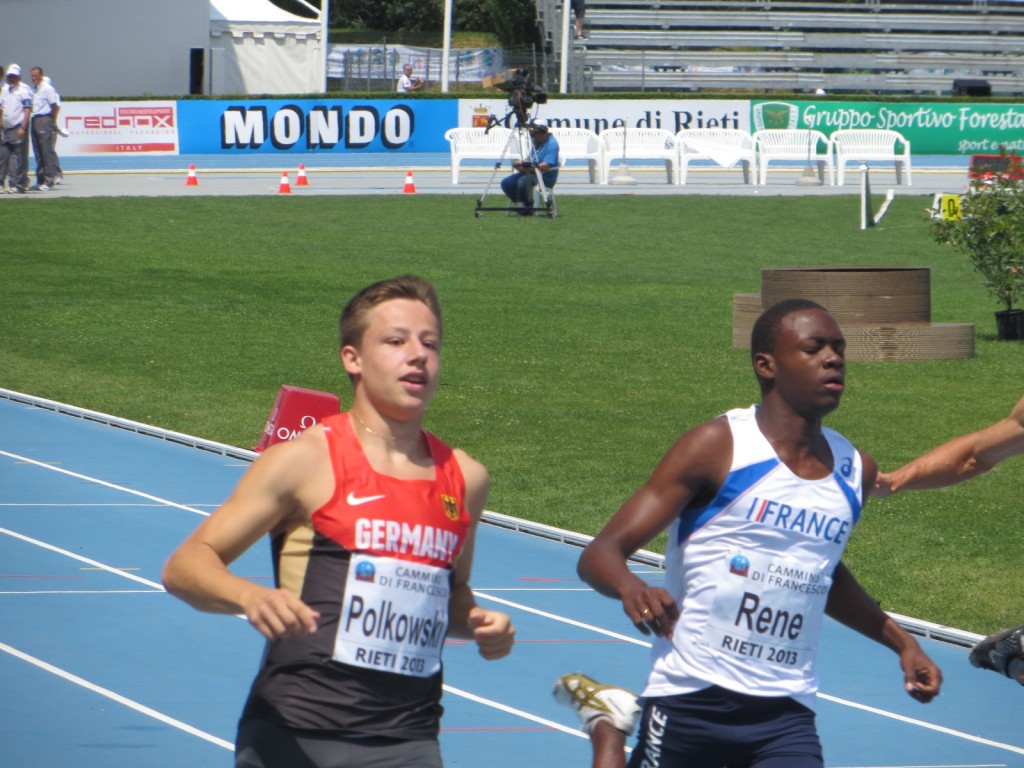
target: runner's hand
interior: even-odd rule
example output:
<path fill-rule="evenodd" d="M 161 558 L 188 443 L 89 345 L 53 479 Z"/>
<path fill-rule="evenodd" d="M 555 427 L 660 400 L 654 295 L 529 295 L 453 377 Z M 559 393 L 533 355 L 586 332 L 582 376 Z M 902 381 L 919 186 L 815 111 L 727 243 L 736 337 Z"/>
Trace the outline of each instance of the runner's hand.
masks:
<path fill-rule="evenodd" d="M 315 633 L 320 615 L 304 603 L 290 591 L 283 589 L 270 589 L 262 588 L 244 605 L 246 617 L 252 626 L 269 640 L 289 635 L 305 635 Z"/>
<path fill-rule="evenodd" d="M 509 654 L 514 643 L 515 630 L 508 615 L 501 612 L 487 610 L 475 605 L 469 612 L 468 625 L 478 646 L 479 652 L 482 657 L 489 660 L 499 659 Z"/>
<path fill-rule="evenodd" d="M 900 663 L 905 675 L 905 688 L 911 697 L 923 703 L 928 703 L 939 694 L 942 682 L 942 674 L 940 668 L 918 647 L 909 649 L 900 656 Z"/>
<path fill-rule="evenodd" d="M 678 606 L 673 598 L 665 589 L 658 587 L 649 587 L 645 583 L 643 587 L 622 595 L 623 609 L 637 628 L 645 635 L 653 634 L 660 637 L 670 637 L 679 616 Z"/>

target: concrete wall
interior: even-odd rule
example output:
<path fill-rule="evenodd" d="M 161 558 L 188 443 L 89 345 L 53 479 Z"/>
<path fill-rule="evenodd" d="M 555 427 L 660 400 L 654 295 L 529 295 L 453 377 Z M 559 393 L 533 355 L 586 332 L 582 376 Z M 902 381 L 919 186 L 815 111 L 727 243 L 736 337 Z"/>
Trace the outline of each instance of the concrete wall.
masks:
<path fill-rule="evenodd" d="M 175 96 L 189 94 L 189 53 L 191 48 L 208 48 L 209 42 L 210 0 L 0 0 L 0 66 L 15 62 L 22 66 L 26 82 L 30 66 L 42 66 L 63 97 L 102 97 L 154 95 Z"/>

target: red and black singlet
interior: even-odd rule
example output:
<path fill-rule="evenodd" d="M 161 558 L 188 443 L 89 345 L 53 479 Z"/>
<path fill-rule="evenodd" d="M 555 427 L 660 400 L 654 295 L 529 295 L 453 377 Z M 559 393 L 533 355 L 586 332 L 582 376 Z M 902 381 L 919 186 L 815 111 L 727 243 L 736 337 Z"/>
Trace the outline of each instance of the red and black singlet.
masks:
<path fill-rule="evenodd" d="M 431 434 L 424 432 L 435 467 L 434 480 L 404 480 L 376 473 L 368 462 L 346 412 L 323 420 L 336 487 L 331 499 L 312 515 L 312 525 L 293 529 L 271 540 L 276 584 L 295 593 L 321 616 L 317 631 L 309 636 L 282 638 L 269 643 L 241 719 L 260 718 L 298 729 L 388 736 L 407 739 L 435 738 L 439 729 L 442 674 L 439 656 L 448 627 L 447 605 L 451 571 L 472 524 L 465 506 L 465 480 L 450 447 Z"/>

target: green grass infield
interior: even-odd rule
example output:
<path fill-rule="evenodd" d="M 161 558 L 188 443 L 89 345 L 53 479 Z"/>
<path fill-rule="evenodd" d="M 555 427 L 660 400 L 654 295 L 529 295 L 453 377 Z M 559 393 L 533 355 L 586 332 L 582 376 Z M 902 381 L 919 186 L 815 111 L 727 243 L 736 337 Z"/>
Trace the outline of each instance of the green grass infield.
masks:
<path fill-rule="evenodd" d="M 0 386 L 244 447 L 255 446 L 279 386 L 285 384 L 337 392 L 347 404 L 349 389 L 337 359 L 337 316 L 346 299 L 370 281 L 413 271 L 436 282 L 446 311 L 442 386 L 428 414 L 428 428 L 485 462 L 493 478 L 489 509 L 592 535 L 641 482 L 679 433 L 732 407 L 749 405 L 758 397 L 747 350 L 732 348 L 732 295 L 758 292 L 763 267 L 823 265 L 929 266 L 933 322 L 975 323 L 977 356 L 969 360 L 922 362 L 850 362 L 844 403 L 828 421 L 889 470 L 936 444 L 1004 417 L 1022 393 L 1024 344 L 995 341 L 994 304 L 965 258 L 929 239 L 925 197 L 896 197 L 878 228 L 860 231 L 858 197 L 560 197 L 557 220 L 473 215 L 473 196 L 460 196 L 49 200 L 9 225 L 0 278 Z M 951 489 L 907 494 L 869 504 L 852 538 L 846 561 L 885 609 L 981 633 L 1024 621 L 1020 584 L 1021 461 L 1012 461 L 981 478 Z"/>

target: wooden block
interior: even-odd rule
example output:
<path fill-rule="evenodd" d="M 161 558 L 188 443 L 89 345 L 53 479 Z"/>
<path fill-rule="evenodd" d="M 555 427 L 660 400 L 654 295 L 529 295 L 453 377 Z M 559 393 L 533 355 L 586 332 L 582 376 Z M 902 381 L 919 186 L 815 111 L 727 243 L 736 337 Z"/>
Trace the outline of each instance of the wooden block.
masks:
<path fill-rule="evenodd" d="M 765 308 L 786 298 L 807 298 L 825 306 L 844 328 L 853 324 L 878 325 L 894 323 L 930 323 L 930 269 L 921 267 L 842 266 L 838 267 L 774 268 L 762 270 L 762 294 Z"/>
<path fill-rule="evenodd" d="M 846 358 L 851 361 L 914 361 L 952 359 L 968 359 L 974 356 L 975 328 L 973 324 L 951 323 L 893 323 L 881 325 L 869 325 L 840 322 L 847 343 Z M 762 294 L 734 294 L 732 301 L 733 315 L 732 347 L 749 350 L 752 328 L 762 310 Z"/>

